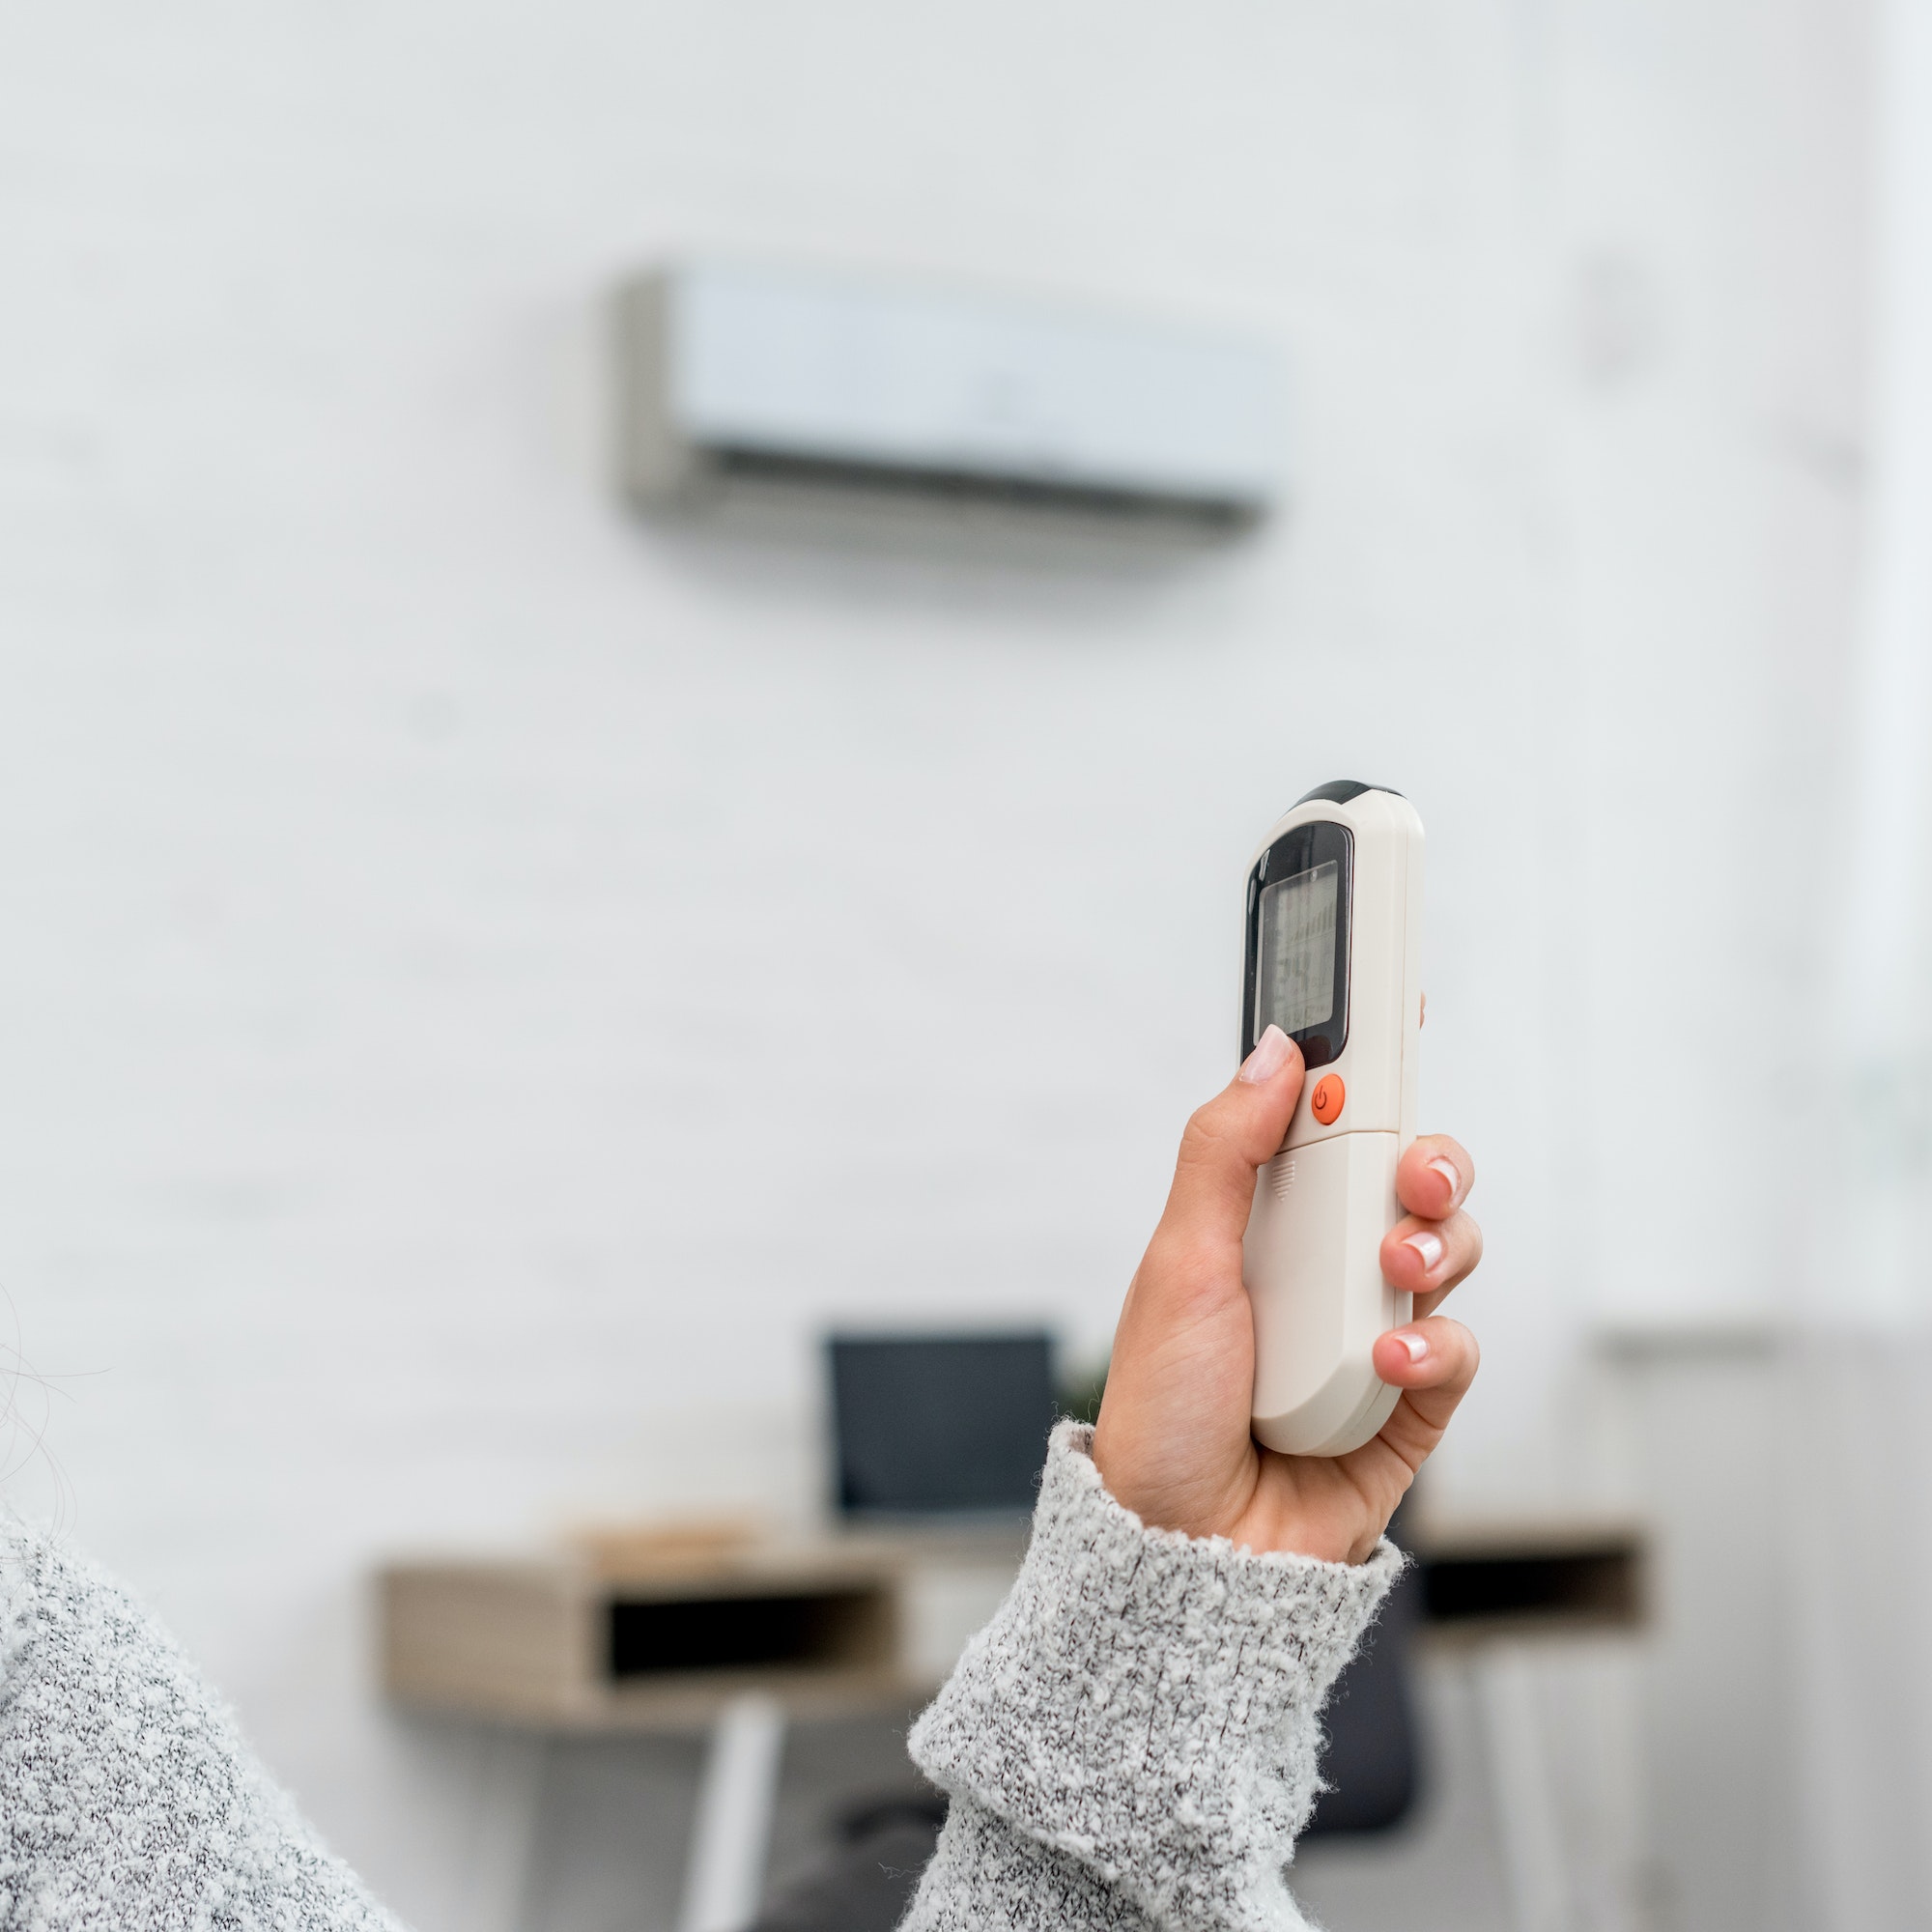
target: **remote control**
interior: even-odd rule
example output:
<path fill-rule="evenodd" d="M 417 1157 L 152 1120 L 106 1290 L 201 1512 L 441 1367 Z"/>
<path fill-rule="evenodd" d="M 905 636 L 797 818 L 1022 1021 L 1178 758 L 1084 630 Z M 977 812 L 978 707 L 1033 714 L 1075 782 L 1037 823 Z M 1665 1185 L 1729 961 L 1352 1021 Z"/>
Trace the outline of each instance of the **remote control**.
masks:
<path fill-rule="evenodd" d="M 1422 1015 L 1419 965 L 1423 827 L 1408 800 L 1387 789 L 1346 780 L 1317 787 L 1272 826 L 1251 864 L 1247 878 L 1242 1057 L 1273 1023 L 1299 1044 L 1308 1072 L 1282 1148 L 1260 1171 L 1244 1243 L 1244 1272 L 1256 1329 L 1253 1434 L 1266 1447 L 1293 1454 L 1339 1457 L 1375 1437 L 1401 1393 L 1379 1380 L 1371 1360 L 1376 1339 L 1410 1318 L 1411 1296 L 1388 1286 L 1379 1267 L 1379 1243 L 1403 1214 L 1395 1193 L 1396 1162 L 1415 1137 L 1418 1040 Z"/>

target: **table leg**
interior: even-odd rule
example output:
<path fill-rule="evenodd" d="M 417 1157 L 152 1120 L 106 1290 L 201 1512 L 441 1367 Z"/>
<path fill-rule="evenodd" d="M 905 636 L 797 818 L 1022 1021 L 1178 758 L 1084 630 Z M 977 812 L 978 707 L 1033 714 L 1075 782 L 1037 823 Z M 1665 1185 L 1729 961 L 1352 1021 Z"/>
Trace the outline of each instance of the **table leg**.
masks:
<path fill-rule="evenodd" d="M 1510 1892 L 1517 1932 L 1568 1932 L 1572 1924 L 1571 1878 L 1550 1778 L 1530 1661 L 1514 1646 L 1492 1645 L 1480 1652 L 1473 1665 L 1479 1706 L 1484 1718 L 1501 1860 Z"/>
<path fill-rule="evenodd" d="M 714 1722 L 700 1785 L 678 1932 L 743 1932 L 755 1917 L 762 1892 L 785 1732 L 785 1718 L 778 1701 L 762 1693 L 747 1693 L 728 1701 Z"/>

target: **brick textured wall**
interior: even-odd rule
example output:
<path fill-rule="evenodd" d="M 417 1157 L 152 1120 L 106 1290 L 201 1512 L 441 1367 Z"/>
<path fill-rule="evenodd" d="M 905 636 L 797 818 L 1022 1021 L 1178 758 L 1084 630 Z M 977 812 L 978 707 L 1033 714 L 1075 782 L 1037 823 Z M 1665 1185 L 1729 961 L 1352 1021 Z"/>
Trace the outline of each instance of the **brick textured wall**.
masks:
<path fill-rule="evenodd" d="M 1487 1383 L 1447 1477 L 1483 1492 L 1556 1479 L 1563 1368 L 1592 1309 L 1755 1307 L 1779 1272 L 1779 1192 L 1730 1138 L 1782 1091 L 1816 964 L 1764 853 L 1825 849 L 1793 799 L 1832 746 L 1858 449 L 1857 10 L 1384 4 L 826 6 L 138 7 L 81 0 L 8 25 L 0 96 L 0 1276 L 37 1368 L 76 1533 L 158 1599 L 329 1833 L 429 1932 L 483 1921 L 469 1884 L 528 1796 L 479 1746 L 389 1721 L 370 1694 L 360 1578 L 384 1548 L 533 1534 L 595 1511 L 748 1500 L 797 1512 L 817 1492 L 812 1337 L 827 1319 L 1049 1318 L 1085 1352 L 1102 1348 L 1187 1109 L 1229 1070 L 1239 869 L 1256 833 L 1310 781 L 1355 773 L 1409 790 L 1432 828 L 1425 1122 L 1461 1131 L 1485 1163 Z M 614 276 L 685 243 L 902 267 L 1230 320 L 1276 336 L 1293 363 L 1298 412 L 1293 507 L 1255 539 L 1208 554 L 819 512 L 708 527 L 639 526 L 603 484 L 597 298 Z M 14 1479 L 26 1507 L 50 1504 L 40 1462 Z"/>

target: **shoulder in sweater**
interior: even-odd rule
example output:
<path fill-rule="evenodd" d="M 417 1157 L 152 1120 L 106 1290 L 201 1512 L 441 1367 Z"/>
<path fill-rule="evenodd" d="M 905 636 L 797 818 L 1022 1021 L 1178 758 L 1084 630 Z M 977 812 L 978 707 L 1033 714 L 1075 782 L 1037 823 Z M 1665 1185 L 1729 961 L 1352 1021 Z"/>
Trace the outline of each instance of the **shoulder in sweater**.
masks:
<path fill-rule="evenodd" d="M 170 1637 L 126 1589 L 56 1543 L 14 1520 L 0 1520 L 0 1928 L 113 1927 L 118 1932 L 270 1926 L 290 1932 L 398 1932 L 394 1921 L 369 1899 L 347 1869 L 321 1847 L 245 1745 L 231 1714 L 212 1695 Z"/>

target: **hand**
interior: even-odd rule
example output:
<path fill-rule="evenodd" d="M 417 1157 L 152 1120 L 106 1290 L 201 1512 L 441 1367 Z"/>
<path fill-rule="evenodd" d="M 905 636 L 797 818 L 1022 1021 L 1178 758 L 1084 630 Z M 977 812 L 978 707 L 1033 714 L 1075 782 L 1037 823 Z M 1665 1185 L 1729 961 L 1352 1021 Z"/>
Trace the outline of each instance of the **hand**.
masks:
<path fill-rule="evenodd" d="M 1468 1330 L 1433 1311 L 1482 1258 L 1481 1231 L 1461 1208 L 1474 1179 L 1472 1160 L 1455 1141 L 1438 1135 L 1418 1138 L 1397 1166 L 1397 1194 L 1408 1213 L 1383 1239 L 1379 1260 L 1386 1280 L 1415 1295 L 1413 1321 L 1377 1340 L 1373 1359 L 1378 1376 L 1406 1391 L 1377 1438 L 1336 1459 L 1288 1456 L 1260 1447 L 1249 1432 L 1255 1356 L 1252 1316 L 1242 1275 L 1242 1244 L 1258 1169 L 1279 1150 L 1304 1080 L 1301 1052 L 1279 1029 L 1270 1026 L 1227 1090 L 1194 1113 L 1183 1137 L 1170 1197 L 1122 1307 L 1094 1445 L 1094 1459 L 1112 1495 L 1150 1525 L 1227 1538 L 1255 1551 L 1292 1551 L 1328 1560 L 1361 1562 L 1372 1553 L 1401 1497 L 1436 1443 L 1476 1371 L 1479 1350 Z"/>

